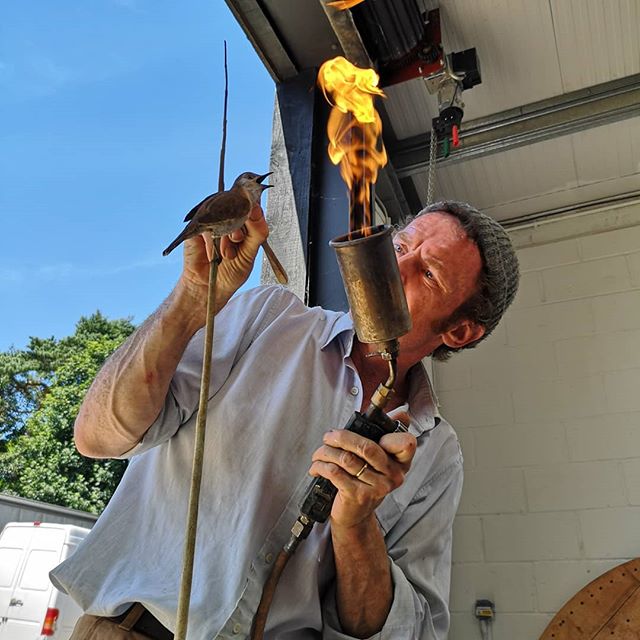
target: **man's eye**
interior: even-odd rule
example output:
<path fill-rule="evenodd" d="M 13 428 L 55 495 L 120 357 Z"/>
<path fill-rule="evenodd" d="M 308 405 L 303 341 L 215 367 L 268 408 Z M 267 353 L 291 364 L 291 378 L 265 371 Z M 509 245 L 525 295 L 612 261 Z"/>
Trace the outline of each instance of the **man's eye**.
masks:
<path fill-rule="evenodd" d="M 402 251 L 402 249 L 401 245 L 397 244 L 394 244 L 393 246 L 396 253 L 401 253 Z"/>
<path fill-rule="evenodd" d="M 433 279 L 434 277 L 433 273 L 429 270 L 427 270 L 429 269 L 425 270 L 425 277 L 427 277 L 429 279 Z"/>

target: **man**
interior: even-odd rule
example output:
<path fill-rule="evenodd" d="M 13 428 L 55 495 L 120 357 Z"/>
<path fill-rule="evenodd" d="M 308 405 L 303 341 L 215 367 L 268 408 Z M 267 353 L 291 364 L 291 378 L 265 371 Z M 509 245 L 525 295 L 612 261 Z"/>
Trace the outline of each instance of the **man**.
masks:
<path fill-rule="evenodd" d="M 245 231 L 224 239 L 218 284 L 217 311 L 204 472 L 189 631 L 194 640 L 247 637 L 265 579 L 296 518 L 311 475 L 329 478 L 339 490 L 328 523 L 316 526 L 286 567 L 275 595 L 265 632 L 266 639 L 445 638 L 447 633 L 452 524 L 462 487 L 462 458 L 453 429 L 438 417 L 433 394 L 421 361 L 426 355 L 445 360 L 451 352 L 474 345 L 492 331 L 515 295 L 518 279 L 517 261 L 507 235 L 497 223 L 467 205 L 447 202 L 430 206 L 396 234 L 394 242 L 413 327 L 400 341 L 397 390 L 386 409 L 400 411 L 410 423 L 409 433 L 388 434 L 377 444 L 342 429 L 355 409 L 364 411 L 376 386 L 387 378 L 387 362 L 368 356 L 370 346 L 357 341 L 349 315 L 307 307 L 282 287 L 264 287 L 230 298 L 246 279 L 268 230 L 260 208 L 254 208 Z M 55 584 L 72 595 L 88 614 L 79 621 L 73 638 L 167 638 L 174 627 L 201 365 L 208 264 L 206 240 L 199 236 L 186 242 L 181 279 L 165 302 L 106 363 L 87 394 L 75 425 L 78 451 L 92 457 L 130 457 L 129 468 L 108 507 L 77 554 L 51 572 Z M 115 635 L 133 626 L 132 635 Z"/>

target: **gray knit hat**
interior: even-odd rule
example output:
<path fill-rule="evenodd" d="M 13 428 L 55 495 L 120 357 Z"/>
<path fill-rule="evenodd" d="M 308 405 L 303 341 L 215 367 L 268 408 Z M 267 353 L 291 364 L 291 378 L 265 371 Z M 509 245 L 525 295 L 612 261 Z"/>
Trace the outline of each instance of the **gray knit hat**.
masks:
<path fill-rule="evenodd" d="M 485 327 L 485 333 L 483 338 L 466 346 L 471 347 L 477 344 L 494 330 L 508 307 L 512 302 L 517 292 L 519 280 L 519 270 L 517 257 L 508 234 L 500 224 L 492 218 L 466 203 L 447 200 L 430 204 L 415 217 L 434 212 L 444 212 L 456 217 L 469 238 L 475 242 L 479 249 L 483 264 L 483 270 L 480 282 L 480 290 L 473 300 L 472 319 Z"/>

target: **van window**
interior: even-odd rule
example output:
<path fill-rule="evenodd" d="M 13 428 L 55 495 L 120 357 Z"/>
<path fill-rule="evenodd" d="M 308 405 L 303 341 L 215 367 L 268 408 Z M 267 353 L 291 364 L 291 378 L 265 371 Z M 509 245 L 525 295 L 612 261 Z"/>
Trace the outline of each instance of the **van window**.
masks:
<path fill-rule="evenodd" d="M 20 585 L 21 589 L 40 590 L 46 590 L 50 588 L 48 573 L 58 562 L 59 552 L 51 550 L 37 550 L 30 551 L 22 577 Z"/>
<path fill-rule="evenodd" d="M 0 548 L 0 587 L 6 588 L 11 586 L 15 577 L 22 554 L 22 548 L 5 548 Z"/>

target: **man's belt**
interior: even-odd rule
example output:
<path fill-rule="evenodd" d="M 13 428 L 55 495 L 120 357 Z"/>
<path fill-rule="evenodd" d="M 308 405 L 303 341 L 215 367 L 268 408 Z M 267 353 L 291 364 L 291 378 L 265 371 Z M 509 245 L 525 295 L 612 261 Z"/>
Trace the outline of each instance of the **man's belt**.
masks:
<path fill-rule="evenodd" d="M 173 640 L 174 634 L 164 626 L 140 603 L 135 603 L 124 613 L 118 616 L 108 618 L 124 630 L 133 630 L 146 636 L 152 640 Z"/>

